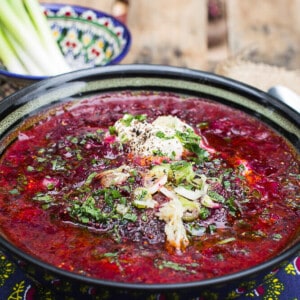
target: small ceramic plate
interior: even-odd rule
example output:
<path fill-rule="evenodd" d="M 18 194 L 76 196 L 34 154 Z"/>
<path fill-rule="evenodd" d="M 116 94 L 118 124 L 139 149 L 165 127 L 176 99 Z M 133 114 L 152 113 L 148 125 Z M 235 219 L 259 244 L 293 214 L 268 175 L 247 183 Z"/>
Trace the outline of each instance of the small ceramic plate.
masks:
<path fill-rule="evenodd" d="M 59 4 L 44 4 L 43 9 L 55 38 L 67 62 L 73 70 L 115 64 L 121 61 L 126 55 L 129 49 L 131 42 L 131 38 L 130 33 L 126 26 L 115 18 L 105 13 L 84 7 Z M 6 80 L 14 82 L 20 80 L 24 82 L 32 83 L 38 80 L 44 79 L 48 76 L 33 76 L 21 74 L 10 73 L 0 62 L 0 76 Z"/>

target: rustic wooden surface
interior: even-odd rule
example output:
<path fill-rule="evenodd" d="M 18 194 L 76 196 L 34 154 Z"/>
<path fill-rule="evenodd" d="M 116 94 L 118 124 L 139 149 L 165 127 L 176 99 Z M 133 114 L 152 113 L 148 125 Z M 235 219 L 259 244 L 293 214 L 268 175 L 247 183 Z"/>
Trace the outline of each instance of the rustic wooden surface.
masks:
<path fill-rule="evenodd" d="M 207 0 L 189 0 L 185 1 L 179 0 L 139 0 L 137 1 L 130 1 L 128 8 L 127 25 L 132 35 L 132 43 L 130 51 L 122 63 L 144 63 L 161 64 L 203 69 L 206 67 L 207 38 L 206 34 L 207 14 Z M 61 1 L 53 0 L 50 2 L 77 4 L 98 9 L 110 13 L 114 13 L 114 0 L 97 1 L 87 0 L 78 1 L 74 0 L 67 0 Z"/>
<path fill-rule="evenodd" d="M 300 0 L 214 0 L 218 1 L 224 1 L 226 13 L 227 37 L 222 45 L 208 49 L 207 36 L 218 27 L 209 26 L 207 19 L 207 5 L 209 0 L 189 0 L 185 1 L 179 0 L 129 0 L 127 24 L 132 34 L 132 44 L 130 52 L 122 63 L 142 63 L 165 64 L 210 70 L 211 66 L 210 61 L 218 62 L 230 57 L 240 55 L 242 52 L 248 61 L 268 64 L 283 67 L 289 69 L 300 69 Z M 114 13 L 114 4 L 119 0 L 52 0 L 49 2 L 76 4 L 101 10 L 110 13 Z"/>
<path fill-rule="evenodd" d="M 128 26 L 132 33 L 132 48 L 126 60 L 127 62 L 162 64 L 198 68 L 205 68 L 207 45 L 206 28 L 207 8 L 205 0 L 190 0 L 186 1 L 178 0 L 140 0 L 138 1 L 131 1 L 129 5 L 128 16 Z"/>
<path fill-rule="evenodd" d="M 225 60 L 217 64 L 214 70 L 216 74 L 228 77 L 253 86 L 267 92 L 270 87 L 276 85 L 282 85 L 287 87 L 295 91 L 300 95 L 300 70 L 289 70 L 285 68 L 267 64 L 262 63 L 258 63 L 252 62 L 241 57 L 233 57 L 235 58 Z"/>
<path fill-rule="evenodd" d="M 207 16 L 207 5 L 209 0 L 189 0 L 185 1 L 175 0 L 129 0 L 127 19 L 127 24 L 132 34 L 132 46 L 128 55 L 122 63 L 150 63 L 176 65 L 211 71 L 246 83 L 267 91 L 270 86 L 278 84 L 286 85 L 300 94 L 300 0 L 212 0 L 216 1 L 223 1 L 225 13 L 223 23 L 217 22 L 209 24 Z M 64 3 L 71 3 L 91 7 L 114 14 L 114 5 L 117 0 L 64 0 Z M 206 37 L 217 35 L 217 31 L 224 34 L 223 42 L 210 48 Z M 61 2 L 61 0 L 52 0 L 52 2 Z"/>
<path fill-rule="evenodd" d="M 229 53 L 233 56 L 245 51 L 248 59 L 254 62 L 261 62 L 291 69 L 295 69 L 300 68 L 300 0 L 251 0 L 246 1 L 236 0 L 226 0 L 227 10 L 228 34 L 228 41 Z"/>
<path fill-rule="evenodd" d="M 300 78 L 300 0 L 212 0 L 216 1 L 224 1 L 226 17 L 221 29 L 226 35 L 222 43 L 214 47 L 208 46 L 207 37 L 217 32 L 221 24 L 209 24 L 207 16 L 207 5 L 209 0 L 129 0 L 126 23 L 132 34 L 132 45 L 128 55 L 121 63 L 142 63 L 174 65 L 214 72 L 247 83 L 265 90 L 272 85 L 280 83 L 286 85 L 300 93 L 299 88 Z M 43 2 L 62 3 L 79 5 L 96 9 L 115 15 L 120 14 L 120 6 L 116 7 L 117 0 L 39 0 Z M 3 84 L 0 92 L 6 96 L 10 89 L 9 85 Z"/>

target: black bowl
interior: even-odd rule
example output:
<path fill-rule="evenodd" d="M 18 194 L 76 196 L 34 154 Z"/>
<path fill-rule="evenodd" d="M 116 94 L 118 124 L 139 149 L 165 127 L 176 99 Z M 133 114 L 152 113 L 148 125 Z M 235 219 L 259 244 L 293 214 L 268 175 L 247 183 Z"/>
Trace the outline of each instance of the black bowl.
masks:
<path fill-rule="evenodd" d="M 300 144 L 299 115 L 293 110 L 264 92 L 236 81 L 204 72 L 181 68 L 162 66 L 128 65 L 89 69 L 70 73 L 44 80 L 27 87 L 1 101 L 0 106 L 0 153 L 4 152 L 8 142 L 5 138 L 17 125 L 29 116 L 42 109 L 63 101 L 81 98 L 101 93 L 126 90 L 139 91 L 167 91 L 181 94 L 208 98 L 241 110 L 265 122 L 286 138 L 294 147 L 296 152 L 300 152 Z M 175 297 L 186 299 L 194 297 L 225 299 L 231 293 L 239 288 L 246 290 L 253 287 L 246 284 L 251 281 L 258 285 L 264 281 L 274 269 L 281 267 L 294 255 L 300 251 L 300 233 L 296 234 L 297 238 L 278 256 L 254 267 L 232 274 L 211 279 L 193 282 L 173 284 L 142 284 L 122 283 L 98 279 L 90 278 L 59 269 L 29 255 L 17 248 L 6 239 L 0 228 L 0 248 L 6 255 L 20 266 L 32 278 L 42 284 L 60 293 L 67 295 L 75 295 L 80 299 L 86 299 L 93 298 L 92 294 L 104 299 L 128 298 L 133 299 L 153 299 L 154 295 L 162 294 L 171 299 Z"/>

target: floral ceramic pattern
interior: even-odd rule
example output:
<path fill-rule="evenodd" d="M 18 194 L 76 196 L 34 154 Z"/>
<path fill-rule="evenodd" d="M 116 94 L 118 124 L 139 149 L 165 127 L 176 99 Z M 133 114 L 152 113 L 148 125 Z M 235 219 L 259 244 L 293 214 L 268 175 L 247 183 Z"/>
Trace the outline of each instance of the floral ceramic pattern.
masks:
<path fill-rule="evenodd" d="M 43 4 L 43 11 L 47 18 L 51 28 L 53 35 L 57 42 L 66 60 L 73 70 L 115 64 L 121 61 L 128 52 L 131 42 L 131 36 L 126 26 L 115 18 L 102 12 L 78 6 L 72 6 L 60 4 Z M 19 88 L 27 85 L 31 83 L 35 80 L 40 80 L 46 77 L 17 74 L 7 71 L 0 61 L 0 77 L 2 77 Z"/>
<path fill-rule="evenodd" d="M 108 16 L 95 11 L 71 6 L 63 6 L 49 7 L 45 6 L 44 12 L 48 19 L 54 36 L 62 51 L 68 63 L 75 69 L 79 69 L 84 67 L 103 66 L 119 60 L 127 51 L 130 41 L 129 33 L 125 27 L 112 18 Z"/>
<path fill-rule="evenodd" d="M 190 300 L 219 300 L 223 299 L 230 300 L 236 299 L 243 300 L 300 300 L 300 256 L 296 256 L 284 267 L 267 275 L 263 284 L 259 285 L 254 281 L 243 282 L 239 288 L 230 292 L 226 295 L 210 292 L 204 293 Z M 73 300 L 75 296 L 69 294 L 65 296 L 61 294 L 57 296 L 53 291 L 43 287 L 27 278 L 18 267 L 8 260 L 6 256 L 0 252 L 0 299 L 17 300 L 32 300 L 36 299 L 55 300 Z M 91 299 L 95 300 L 102 299 L 110 299 L 109 294 L 95 294 L 95 290 L 86 288 L 80 292 L 82 292 L 83 297 L 87 296 Z M 153 295 L 144 299 L 149 300 L 156 299 L 161 300 L 166 299 L 164 295 Z M 53 284 L 64 284 L 56 281 L 52 277 L 47 279 L 52 281 Z M 65 291 L 69 291 L 70 287 L 67 285 L 64 286 Z M 127 299 L 125 296 L 121 299 Z M 250 292 L 245 292 L 250 290 Z"/>

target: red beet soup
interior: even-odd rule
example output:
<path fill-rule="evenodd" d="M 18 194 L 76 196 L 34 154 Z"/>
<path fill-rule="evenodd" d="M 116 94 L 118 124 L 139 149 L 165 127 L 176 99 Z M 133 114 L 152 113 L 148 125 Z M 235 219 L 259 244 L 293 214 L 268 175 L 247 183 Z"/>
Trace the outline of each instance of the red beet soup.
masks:
<path fill-rule="evenodd" d="M 73 103 L 63 103 L 41 114 L 19 128 L 17 138 L 10 144 L 0 160 L 0 221 L 1 229 L 7 238 L 18 247 L 28 253 L 60 268 L 91 277 L 129 283 L 172 283 L 202 280 L 236 272 L 256 265 L 279 254 L 294 237 L 300 225 L 299 200 L 299 160 L 296 153 L 285 139 L 264 123 L 237 110 L 212 101 L 166 93 L 141 93 L 124 92 L 99 95 Z"/>

